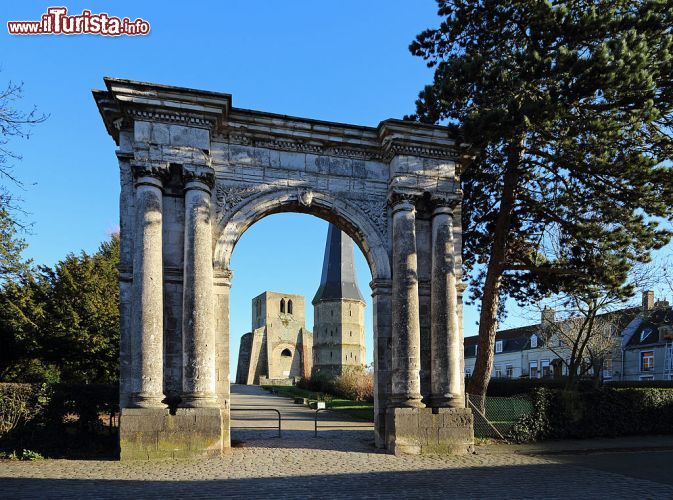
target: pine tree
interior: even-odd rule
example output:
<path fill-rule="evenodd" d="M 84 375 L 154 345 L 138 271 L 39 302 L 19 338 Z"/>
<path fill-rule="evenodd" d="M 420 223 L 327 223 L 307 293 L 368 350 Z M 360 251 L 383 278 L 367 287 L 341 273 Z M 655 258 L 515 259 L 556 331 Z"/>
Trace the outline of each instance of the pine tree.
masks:
<path fill-rule="evenodd" d="M 666 245 L 671 235 L 660 223 L 673 215 L 673 170 L 665 163 L 672 158 L 673 92 L 673 9 L 667 0 L 495 1 L 438 0 L 439 13 L 444 19 L 439 28 L 423 31 L 409 49 L 435 69 L 433 82 L 420 93 L 414 118 L 428 123 L 446 122 L 458 128 L 465 141 L 472 145 L 476 160 L 463 174 L 465 246 L 464 261 L 474 300 L 480 300 L 479 353 L 467 391 L 483 396 L 490 378 L 497 322 L 507 296 L 524 305 L 552 292 L 589 288 L 593 282 L 627 294 L 631 292 L 623 285 L 634 264 L 648 261 L 651 251 Z"/>

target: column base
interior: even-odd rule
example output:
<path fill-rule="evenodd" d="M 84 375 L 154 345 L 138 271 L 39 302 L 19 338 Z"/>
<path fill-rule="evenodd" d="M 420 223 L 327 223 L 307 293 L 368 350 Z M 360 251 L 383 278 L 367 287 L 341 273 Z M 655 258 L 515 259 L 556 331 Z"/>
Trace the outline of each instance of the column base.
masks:
<path fill-rule="evenodd" d="M 470 409 L 460 408 L 388 408 L 386 412 L 386 447 L 389 452 L 396 455 L 409 454 L 463 454 L 473 452 L 474 448 L 473 417 Z"/>
<path fill-rule="evenodd" d="M 389 404 L 389 408 L 425 408 L 425 406 L 420 395 L 417 397 L 401 397 L 391 396 Z"/>
<path fill-rule="evenodd" d="M 183 393 L 181 397 L 180 407 L 187 408 L 215 408 L 219 407 L 217 396 L 212 393 Z"/>
<path fill-rule="evenodd" d="M 121 412 L 119 433 L 120 437 L 120 457 L 121 461 L 134 460 L 147 460 L 210 457 L 220 456 L 225 448 L 230 448 L 229 425 L 229 410 L 222 408 L 178 408 L 175 415 L 171 415 L 168 409 L 154 408 L 123 408 Z"/>
<path fill-rule="evenodd" d="M 164 409 L 168 406 L 162 402 L 166 397 L 162 394 L 148 393 L 144 393 L 132 393 L 130 400 L 130 405 L 134 408 L 160 409 Z"/>

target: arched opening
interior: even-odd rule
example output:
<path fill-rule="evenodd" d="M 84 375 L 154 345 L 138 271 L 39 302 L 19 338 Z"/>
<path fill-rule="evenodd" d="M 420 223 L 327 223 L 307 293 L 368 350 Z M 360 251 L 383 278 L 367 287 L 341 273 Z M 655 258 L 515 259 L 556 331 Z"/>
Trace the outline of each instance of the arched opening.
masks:
<path fill-rule="evenodd" d="M 292 353 L 288 348 L 284 348 L 281 353 L 281 357 L 292 357 Z"/>
<path fill-rule="evenodd" d="M 281 313 L 285 313 L 285 300 L 283 299 L 281 299 L 280 304 L 280 311 Z"/>
<path fill-rule="evenodd" d="M 366 304 L 364 318 L 364 331 L 372 333 L 361 337 L 366 346 L 361 362 L 372 365 L 376 355 L 385 368 L 372 375 L 381 379 L 376 385 L 385 396 L 389 393 L 391 354 L 388 349 L 375 355 L 375 346 L 390 345 L 388 341 L 376 343 L 377 329 L 374 320 L 378 304 L 384 304 L 384 311 L 389 311 L 390 292 L 377 296 L 377 292 L 385 292 L 390 285 L 390 260 L 386 244 L 377 227 L 373 225 L 371 217 L 348 205 L 348 202 L 316 196 L 311 207 L 298 206 L 295 192 L 286 196 L 277 192 L 250 200 L 221 222 L 214 247 L 215 274 L 234 272 L 229 292 L 230 372 L 235 372 L 241 332 L 249 331 L 248 323 L 250 298 L 265 290 L 302 295 L 306 298 L 303 307 L 293 297 L 291 306 L 288 296 L 283 297 L 286 312 L 292 314 L 294 318 L 279 318 L 273 326 L 304 319 L 307 330 L 312 330 L 315 318 L 311 300 L 319 284 L 323 261 L 328 221 L 351 237 L 354 243 L 358 284 Z M 275 352 L 278 360 L 292 360 L 291 366 L 283 366 L 283 376 L 293 371 L 295 366 L 303 365 L 306 359 L 333 363 L 342 358 L 340 351 L 335 351 L 333 346 L 322 352 L 304 353 L 297 349 L 291 357 L 283 355 L 283 349 Z M 286 276 L 294 274 L 301 276 L 309 284 L 303 289 L 294 287 Z M 291 229 L 286 221 L 306 221 L 313 229 Z M 275 255 L 294 255 L 282 268 L 275 266 Z M 381 410 L 375 417 L 379 437 L 383 428 L 383 414 Z M 382 320 L 382 332 L 385 337 L 390 335 L 389 322 Z M 373 301 L 368 284 L 382 282 L 382 289 L 372 285 L 375 292 Z M 332 309 L 329 315 L 321 314 L 328 321 L 333 321 L 337 316 Z M 272 235 L 266 232 L 270 226 L 277 226 Z M 302 239 L 311 235 L 311 244 L 307 245 Z M 299 243 L 291 250 L 283 245 Z M 308 217 L 296 213 L 290 214 L 283 212 L 295 212 L 316 216 Z M 303 246 L 310 249 L 310 255 L 305 255 Z M 288 233 L 301 236 L 287 239 Z M 269 240 L 274 242 L 273 249 L 269 251 Z M 279 298 L 276 307 L 278 312 L 281 307 Z M 267 311 L 266 321 L 272 320 Z M 312 277 L 304 278 L 310 270 Z M 234 248 L 242 248 L 240 252 L 234 252 Z M 315 264 L 311 272 L 311 260 Z"/>

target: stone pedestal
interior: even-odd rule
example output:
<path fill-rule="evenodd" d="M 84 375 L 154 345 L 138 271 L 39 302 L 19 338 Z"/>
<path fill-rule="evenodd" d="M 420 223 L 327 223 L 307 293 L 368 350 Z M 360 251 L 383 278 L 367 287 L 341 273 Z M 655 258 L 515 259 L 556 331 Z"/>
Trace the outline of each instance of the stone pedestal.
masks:
<path fill-rule="evenodd" d="M 224 446 L 228 447 L 229 413 L 228 409 L 218 408 L 178 408 L 175 415 L 171 415 L 168 409 L 152 408 L 125 408 L 121 410 L 120 431 L 121 460 L 143 460 L 212 457 L 221 455 Z"/>
<path fill-rule="evenodd" d="M 472 453 L 474 444 L 473 417 L 471 409 L 459 408 L 388 408 L 386 412 L 386 447 L 388 451 L 396 455 L 407 454 L 457 454 Z"/>

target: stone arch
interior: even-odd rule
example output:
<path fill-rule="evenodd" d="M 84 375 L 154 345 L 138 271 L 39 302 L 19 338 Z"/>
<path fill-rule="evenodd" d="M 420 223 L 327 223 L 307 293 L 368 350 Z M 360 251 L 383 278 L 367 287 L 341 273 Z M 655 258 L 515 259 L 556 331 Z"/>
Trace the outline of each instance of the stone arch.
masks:
<path fill-rule="evenodd" d="M 337 198 L 329 193 L 319 192 L 312 192 L 311 204 L 302 203 L 302 194 L 295 189 L 284 189 L 267 191 L 247 198 L 234 208 L 230 215 L 222 219 L 217 227 L 213 253 L 215 269 L 229 270 L 230 259 L 235 246 L 246 230 L 256 222 L 269 215 L 287 212 L 304 213 L 315 216 L 332 223 L 351 237 L 363 253 L 368 263 L 373 279 L 391 279 L 390 259 L 383 236 L 365 213 L 351 201 Z"/>

